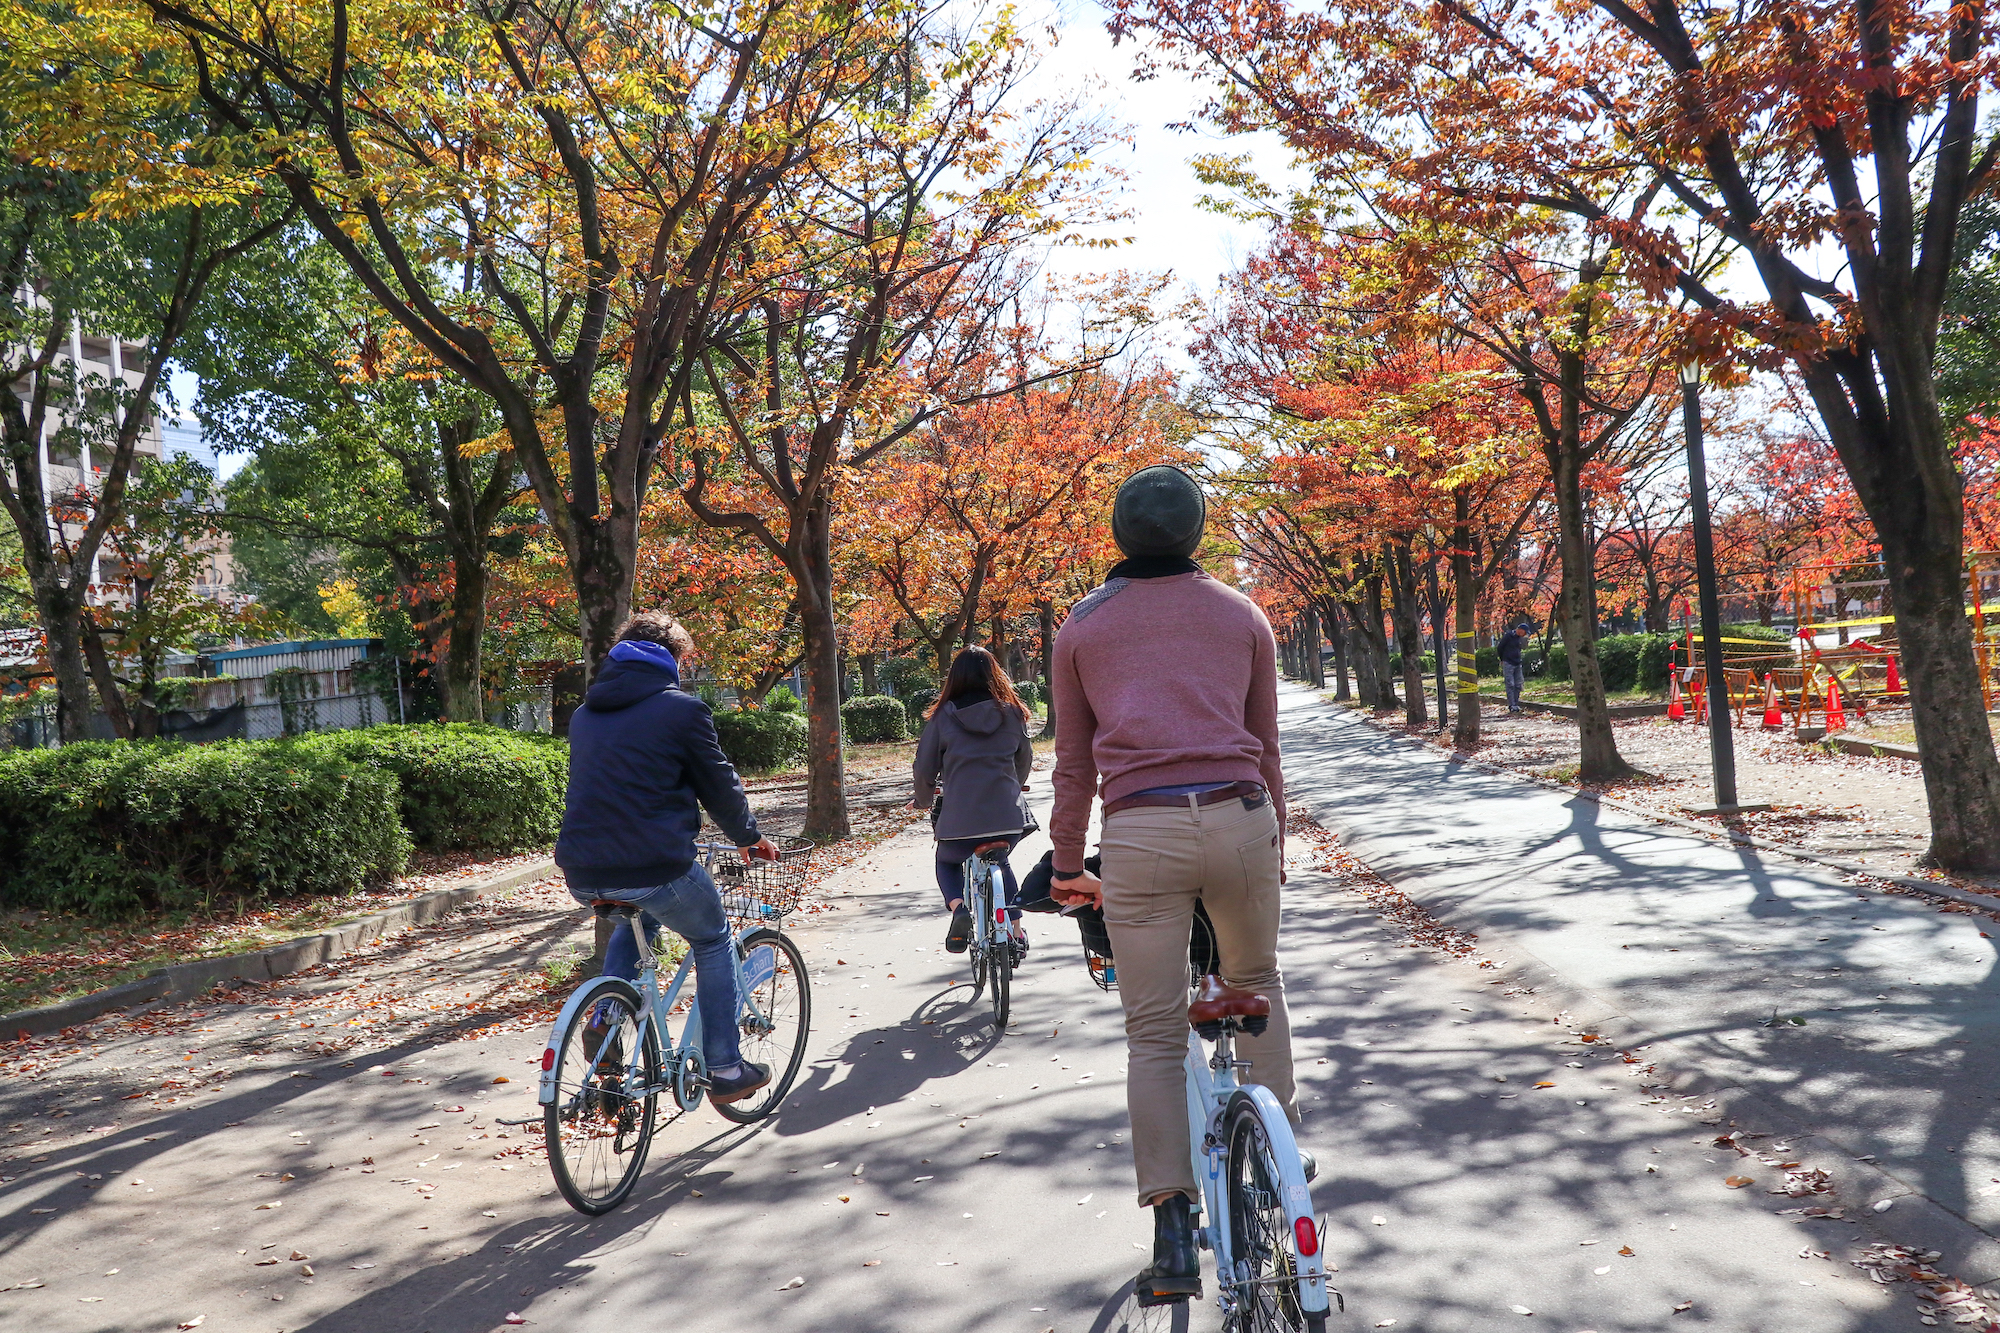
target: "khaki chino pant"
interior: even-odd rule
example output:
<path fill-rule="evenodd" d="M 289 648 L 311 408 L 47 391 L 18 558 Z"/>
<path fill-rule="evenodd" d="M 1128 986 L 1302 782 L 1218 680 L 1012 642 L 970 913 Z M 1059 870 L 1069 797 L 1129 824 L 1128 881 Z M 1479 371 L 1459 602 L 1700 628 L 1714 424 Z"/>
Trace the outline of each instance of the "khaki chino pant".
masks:
<path fill-rule="evenodd" d="M 1278 816 L 1269 801 L 1247 811 L 1238 799 L 1207 806 L 1133 807 L 1105 818 L 1100 842 L 1104 911 L 1115 957 L 1128 1041 L 1128 1096 L 1140 1203 L 1178 1190 L 1199 1201 L 1192 1163 L 1183 1062 L 1188 1048 L 1188 975 L 1191 920 L 1197 898 L 1204 903 L 1215 928 L 1225 982 L 1266 995 L 1273 1005 L 1269 1026 L 1262 1037 L 1238 1036 L 1237 1057 L 1252 1062 L 1242 1081 L 1265 1085 L 1297 1120 L 1289 1022 L 1277 959 L 1281 866 Z"/>

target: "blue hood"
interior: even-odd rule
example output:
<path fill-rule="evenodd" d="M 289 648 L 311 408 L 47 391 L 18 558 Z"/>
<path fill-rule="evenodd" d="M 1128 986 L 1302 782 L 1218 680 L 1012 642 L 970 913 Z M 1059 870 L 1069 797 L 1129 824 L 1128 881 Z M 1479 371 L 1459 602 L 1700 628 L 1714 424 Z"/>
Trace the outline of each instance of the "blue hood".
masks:
<path fill-rule="evenodd" d="M 586 694 L 583 706 L 597 712 L 610 712 L 627 708 L 664 690 L 677 689 L 679 685 L 678 664 L 670 651 L 662 645 L 640 641 L 622 641 L 614 646 Z"/>

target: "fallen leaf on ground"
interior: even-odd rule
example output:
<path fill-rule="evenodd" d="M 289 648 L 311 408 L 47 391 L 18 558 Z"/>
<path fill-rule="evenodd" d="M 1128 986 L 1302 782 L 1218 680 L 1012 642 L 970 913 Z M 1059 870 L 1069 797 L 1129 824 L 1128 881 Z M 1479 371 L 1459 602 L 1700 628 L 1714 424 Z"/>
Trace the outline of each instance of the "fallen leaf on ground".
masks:
<path fill-rule="evenodd" d="M 184 1330 L 197 1328 L 205 1322 L 205 1315 L 197 1315 L 191 1319 L 182 1322 L 177 1325 L 178 1328 Z"/>
<path fill-rule="evenodd" d="M 796 1276 L 776 1289 L 780 1291 L 794 1290 L 805 1286 L 805 1279 L 801 1276 Z"/>
<path fill-rule="evenodd" d="M 1534 1087 L 1538 1089 L 1555 1087 L 1557 1085 L 1552 1081 L 1543 1080 L 1534 1084 Z"/>
<path fill-rule="evenodd" d="M 1754 1178 L 1745 1176 L 1729 1176 L 1725 1181 L 1726 1186 L 1733 1189 L 1744 1187 L 1754 1183 Z"/>
<path fill-rule="evenodd" d="M 528 1321 L 525 1316 L 510 1311 L 504 1318 L 503 1323 L 510 1325 L 525 1325 Z"/>
<path fill-rule="evenodd" d="M 1528 1316 L 1534 1314 L 1531 1308 L 1522 1305 L 1516 1304 L 1509 1307 L 1512 1312 L 1519 1315 Z"/>
<path fill-rule="evenodd" d="M 1630 1257 L 1635 1257 L 1635 1252 L 1630 1246 L 1625 1246 L 1620 1248 L 1618 1252 L 1621 1256 Z"/>
<path fill-rule="evenodd" d="M 862 1267 L 869 1267 L 880 1266 L 882 1261 L 878 1259 L 863 1261 Z"/>

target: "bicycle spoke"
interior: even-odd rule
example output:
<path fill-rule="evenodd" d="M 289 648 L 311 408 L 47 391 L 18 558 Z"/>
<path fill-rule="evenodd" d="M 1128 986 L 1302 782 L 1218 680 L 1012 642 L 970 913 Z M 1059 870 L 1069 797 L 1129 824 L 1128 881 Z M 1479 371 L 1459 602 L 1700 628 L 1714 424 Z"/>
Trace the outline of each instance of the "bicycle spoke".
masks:
<path fill-rule="evenodd" d="M 642 1019 L 637 994 L 622 984 L 605 987 L 604 998 L 575 1014 L 555 1040 L 557 1100 L 546 1108 L 544 1132 L 553 1174 L 566 1199 L 581 1211 L 598 1214 L 621 1202 L 634 1185 L 653 1133 L 659 1072 L 657 1045 L 651 1026 Z"/>

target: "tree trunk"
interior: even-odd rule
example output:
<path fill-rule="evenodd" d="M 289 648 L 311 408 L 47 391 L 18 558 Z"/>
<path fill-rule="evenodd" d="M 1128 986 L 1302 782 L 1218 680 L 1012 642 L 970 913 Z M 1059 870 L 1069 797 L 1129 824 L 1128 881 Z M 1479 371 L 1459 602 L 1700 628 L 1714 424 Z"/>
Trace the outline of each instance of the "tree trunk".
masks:
<path fill-rule="evenodd" d="M 1051 600 L 1043 599 L 1037 603 L 1040 638 L 1040 665 L 1042 688 L 1046 709 L 1044 723 L 1041 734 L 1043 738 L 1053 738 L 1057 733 L 1056 713 L 1052 700 L 1052 656 L 1056 631 L 1054 607 Z"/>
<path fill-rule="evenodd" d="M 485 619 L 487 574 L 482 560 L 454 558 L 453 593 L 443 648 L 435 675 L 440 687 L 445 720 L 455 722 L 483 722 L 482 642 Z"/>
<path fill-rule="evenodd" d="M 840 707 L 840 653 L 834 607 L 832 562 L 830 557 L 831 499 L 826 496 L 810 506 L 800 520 L 805 529 L 797 566 L 792 571 L 798 587 L 804 646 L 802 665 L 807 691 L 808 748 L 807 759 L 807 810 L 803 836 L 821 843 L 849 838 L 851 831 L 845 800 Z"/>
<path fill-rule="evenodd" d="M 1319 617 L 1316 609 L 1308 605 L 1304 618 L 1307 646 L 1309 675 L 1316 689 L 1323 691 L 1327 685 L 1321 646 L 1322 635 Z"/>
<path fill-rule="evenodd" d="M 91 695 L 80 622 L 73 595 L 61 588 L 44 589 L 37 580 L 34 590 L 44 632 L 46 647 L 56 684 L 58 734 L 64 745 L 88 739 L 88 722 L 92 712 Z"/>
<path fill-rule="evenodd" d="M 1356 679 L 1356 701 L 1361 707 L 1375 710 L 1380 688 L 1377 676 L 1375 657 L 1358 622 L 1352 615 L 1350 610 L 1350 623 L 1346 631 L 1349 653 Z"/>
<path fill-rule="evenodd" d="M 96 685 L 100 705 L 112 724 L 116 736 L 121 739 L 132 739 L 133 725 L 124 704 L 123 695 L 103 646 L 101 634 L 86 613 L 81 626 L 81 642 L 92 679 Z"/>
<path fill-rule="evenodd" d="M 1390 569 L 1391 617 L 1397 640 L 1397 650 L 1401 657 L 1406 723 L 1411 726 L 1424 726 L 1428 720 L 1423 679 L 1423 646 L 1419 627 L 1416 576 L 1407 544 L 1390 546 L 1388 553 Z"/>
<path fill-rule="evenodd" d="M 1364 699 L 1364 703 L 1376 710 L 1392 709 L 1398 706 L 1389 664 L 1388 636 L 1384 624 L 1382 574 L 1377 570 L 1364 580 L 1364 594 L 1358 626 L 1364 651 L 1370 659 L 1370 674 L 1373 678 L 1373 699 Z"/>
<path fill-rule="evenodd" d="M 1634 772 L 1618 750 L 1610 721 L 1597 651 L 1592 548 L 1586 527 L 1581 484 L 1581 465 L 1574 448 L 1559 447 L 1549 451 L 1558 517 L 1561 576 L 1557 607 L 1577 707 L 1581 754 L 1579 781 L 1602 782 L 1628 777 Z"/>
<path fill-rule="evenodd" d="M 1329 640 L 1332 646 L 1335 672 L 1335 700 L 1339 702 L 1350 702 L 1352 697 L 1348 664 L 1348 647 L 1344 616 L 1331 606 L 1327 610 L 1326 620 Z"/>
<path fill-rule="evenodd" d="M 878 672 L 879 655 L 873 652 L 857 654 L 857 659 L 861 676 L 861 688 L 864 695 L 873 697 L 880 694 Z"/>
<path fill-rule="evenodd" d="M 1473 579 L 1472 537 L 1468 527 L 1469 502 L 1462 490 L 1454 491 L 1454 514 L 1453 545 L 1450 560 L 1454 598 L 1454 629 L 1456 653 L 1456 709 L 1453 744 L 1465 750 L 1475 747 L 1480 740 L 1481 709 L 1477 671 L 1476 623 L 1478 591 Z"/>

